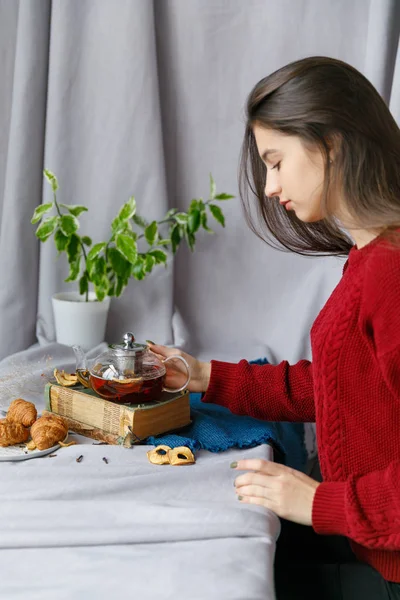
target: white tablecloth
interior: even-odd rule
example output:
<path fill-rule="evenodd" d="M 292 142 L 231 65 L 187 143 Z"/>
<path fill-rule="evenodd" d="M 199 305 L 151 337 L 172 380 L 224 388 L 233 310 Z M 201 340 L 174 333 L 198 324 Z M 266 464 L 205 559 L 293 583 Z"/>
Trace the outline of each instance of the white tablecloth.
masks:
<path fill-rule="evenodd" d="M 274 514 L 262 508 L 238 503 L 232 482 L 238 473 L 230 468 L 230 463 L 246 456 L 272 459 L 271 447 L 265 445 L 248 450 L 233 449 L 216 455 L 203 450 L 196 455 L 196 464 L 178 467 L 152 465 L 145 456 L 149 447 L 139 446 L 129 449 L 116 446 L 93 445 L 93 441 L 76 435 L 79 445 L 59 449 L 56 456 L 0 464 L 0 598 L 6 600 L 107 600 L 111 597 L 137 597 L 143 600 L 167 599 L 232 600 L 274 600 L 273 565 L 276 538 L 279 532 L 279 521 Z M 34 402 L 42 409 L 43 355 L 50 356 L 48 348 L 29 351 L 0 364 L 0 404 L 6 407 L 16 394 Z M 47 369 L 67 365 L 69 348 L 53 346 Z M 24 364 L 31 373 L 29 378 L 15 378 L 18 365 Z M 82 462 L 75 462 L 78 455 L 83 455 Z"/>

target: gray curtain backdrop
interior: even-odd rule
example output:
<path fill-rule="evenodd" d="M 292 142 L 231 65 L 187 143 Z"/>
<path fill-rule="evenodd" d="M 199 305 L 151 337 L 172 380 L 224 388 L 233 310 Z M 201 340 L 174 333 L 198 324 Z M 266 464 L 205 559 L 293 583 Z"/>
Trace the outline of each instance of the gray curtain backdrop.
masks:
<path fill-rule="evenodd" d="M 171 206 L 185 210 L 193 197 L 207 196 L 209 172 L 214 175 L 219 190 L 237 194 L 237 166 L 244 125 L 243 110 L 247 94 L 258 80 L 289 61 L 311 55 L 328 55 L 350 62 L 370 79 L 389 104 L 394 116 L 400 120 L 400 2 L 393 0 L 51 0 L 0 0 L 0 358 L 25 349 L 38 341 L 43 345 L 55 339 L 50 295 L 74 286 L 63 282 L 68 272 L 65 257 L 57 259 L 53 242 L 38 244 L 30 219 L 35 206 L 51 197 L 42 177 L 43 166 L 57 173 L 60 183 L 59 201 L 87 204 L 89 211 L 81 216 L 82 230 L 97 241 L 107 239 L 111 220 L 132 193 L 137 198 L 138 212 L 149 219 L 161 217 Z M 267 356 L 272 360 L 309 358 L 309 329 L 318 312 L 339 279 L 343 263 L 338 259 L 304 258 L 270 249 L 247 229 L 238 198 L 222 205 L 226 215 L 226 228 L 215 225 L 216 235 L 199 234 L 195 254 L 182 247 L 168 270 L 159 267 L 143 282 L 132 281 L 121 298 L 112 300 L 106 339 L 118 341 L 125 330 L 133 330 L 138 338 L 180 345 L 199 357 L 235 359 Z"/>

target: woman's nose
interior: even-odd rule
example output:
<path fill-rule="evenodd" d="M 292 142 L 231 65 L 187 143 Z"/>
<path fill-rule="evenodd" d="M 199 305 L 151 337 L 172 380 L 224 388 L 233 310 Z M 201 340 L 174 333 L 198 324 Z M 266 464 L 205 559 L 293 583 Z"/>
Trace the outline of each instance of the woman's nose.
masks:
<path fill-rule="evenodd" d="M 265 193 L 267 197 L 275 197 L 280 195 L 282 191 L 281 187 L 279 183 L 275 177 L 270 177 L 267 178 L 267 179 L 265 187 Z"/>

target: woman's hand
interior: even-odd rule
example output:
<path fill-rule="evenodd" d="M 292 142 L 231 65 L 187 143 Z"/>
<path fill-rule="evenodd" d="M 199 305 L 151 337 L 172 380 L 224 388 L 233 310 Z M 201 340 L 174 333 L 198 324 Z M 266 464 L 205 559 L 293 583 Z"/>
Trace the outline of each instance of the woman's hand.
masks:
<path fill-rule="evenodd" d="M 161 345 L 154 344 L 148 341 L 149 349 L 161 359 L 166 358 L 172 355 L 180 355 L 185 359 L 189 366 L 191 378 L 187 389 L 191 392 L 206 392 L 209 383 L 211 371 L 211 364 L 206 362 L 202 362 L 182 351 L 178 349 L 168 347 Z M 187 372 L 183 363 L 178 360 L 175 361 L 171 360 L 165 363 L 166 373 L 165 385 L 172 389 L 182 387 L 187 379 Z"/>
<path fill-rule="evenodd" d="M 241 502 L 260 505 L 270 509 L 280 517 L 304 525 L 312 525 L 312 509 L 315 493 L 319 483 L 301 472 L 280 464 L 260 459 L 246 459 L 238 462 L 236 466 L 230 465 L 238 470 L 250 471 L 236 478 L 235 482 L 236 492 Z"/>

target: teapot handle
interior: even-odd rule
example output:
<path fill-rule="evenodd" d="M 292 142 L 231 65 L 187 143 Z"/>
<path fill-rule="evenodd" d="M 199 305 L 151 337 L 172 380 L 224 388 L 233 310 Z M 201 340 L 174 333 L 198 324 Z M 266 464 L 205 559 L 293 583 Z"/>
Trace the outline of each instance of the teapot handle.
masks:
<path fill-rule="evenodd" d="M 180 360 L 183 362 L 186 368 L 187 372 L 187 379 L 185 383 L 180 387 L 176 389 L 172 389 L 165 387 L 163 387 L 163 391 L 165 391 L 171 393 L 176 393 L 181 391 L 185 389 L 188 385 L 190 381 L 191 376 L 190 374 L 190 370 L 189 366 L 187 362 L 182 356 L 178 355 L 172 355 L 162 360 L 163 363 L 167 363 L 166 362 L 173 359 Z"/>

